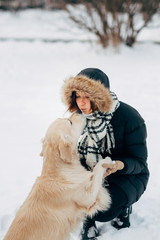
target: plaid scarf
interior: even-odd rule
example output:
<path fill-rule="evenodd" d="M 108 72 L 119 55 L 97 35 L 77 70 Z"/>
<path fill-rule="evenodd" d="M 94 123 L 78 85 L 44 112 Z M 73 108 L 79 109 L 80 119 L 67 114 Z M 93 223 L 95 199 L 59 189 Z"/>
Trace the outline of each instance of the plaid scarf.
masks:
<path fill-rule="evenodd" d="M 91 168 L 93 168 L 96 162 L 97 163 L 101 158 L 102 160 L 102 155 L 107 152 L 107 153 L 111 153 L 110 150 L 115 147 L 115 142 L 113 130 L 112 126 L 110 122 L 112 118 L 113 114 L 120 104 L 116 95 L 112 92 L 110 92 L 113 98 L 113 103 L 111 111 L 107 113 L 103 113 L 99 111 L 95 113 L 92 113 L 88 115 L 84 115 L 86 118 L 86 125 L 81 136 L 79 140 L 78 148 L 78 152 L 81 160 L 85 161 L 87 165 Z"/>

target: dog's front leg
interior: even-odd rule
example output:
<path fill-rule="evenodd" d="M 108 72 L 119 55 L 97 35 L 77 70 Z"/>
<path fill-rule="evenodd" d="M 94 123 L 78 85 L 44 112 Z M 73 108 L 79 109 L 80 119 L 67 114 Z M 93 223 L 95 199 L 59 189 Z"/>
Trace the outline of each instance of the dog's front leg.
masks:
<path fill-rule="evenodd" d="M 97 200 L 96 199 L 97 195 L 101 186 L 102 186 L 103 181 L 103 177 L 106 171 L 106 169 L 101 165 L 103 164 L 100 160 L 100 163 L 99 161 L 93 169 L 93 176 L 92 174 L 90 185 L 89 183 L 87 187 L 90 192 L 92 192 L 93 196 L 92 195 L 93 199 Z"/>
<path fill-rule="evenodd" d="M 86 189 L 90 192 L 92 192 L 92 196 L 95 201 L 96 201 L 97 196 L 100 188 L 101 188 L 104 178 L 104 176 L 106 172 L 106 167 L 105 169 L 104 165 L 111 164 L 112 162 L 111 158 L 109 157 L 104 158 L 106 159 L 101 159 L 96 165 L 93 169 L 93 174 L 91 178 L 91 180 L 88 184 L 88 186 L 86 186 Z"/>
<path fill-rule="evenodd" d="M 104 164 L 108 163 L 108 159 L 102 159 L 97 163 L 92 172 L 88 172 L 88 181 L 86 178 L 85 183 L 85 185 L 81 185 L 81 189 L 80 189 L 74 193 L 74 199 L 76 203 L 82 207 L 86 207 L 89 209 L 93 207 L 96 203 L 99 193 L 102 189 L 102 185 L 104 177 L 106 170 L 107 169 L 103 167 L 103 163 Z"/>

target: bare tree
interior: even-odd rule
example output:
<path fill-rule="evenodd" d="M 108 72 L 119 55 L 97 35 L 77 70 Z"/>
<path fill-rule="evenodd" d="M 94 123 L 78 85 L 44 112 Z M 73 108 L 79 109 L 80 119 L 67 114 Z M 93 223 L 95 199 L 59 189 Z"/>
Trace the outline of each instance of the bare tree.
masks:
<path fill-rule="evenodd" d="M 138 34 L 150 23 L 152 19 L 155 14 L 160 12 L 160 0 L 0 0 L 0 8 L 2 9 L 17 10 L 30 7 L 31 8 L 35 7 L 51 9 L 60 8 L 58 9 L 63 9 L 68 12 L 71 19 L 81 28 L 83 28 L 92 33 L 96 36 L 99 42 L 105 49 L 111 41 L 115 47 L 122 42 L 126 43 L 128 46 L 132 46 L 136 41 Z"/>
<path fill-rule="evenodd" d="M 151 21 L 154 15 L 160 11 L 160 4 L 159 0 L 143 0 L 139 1 L 135 1 L 135 3 L 134 4 L 130 4 L 130 1 L 126 1 L 126 3 L 122 6 L 124 7 L 124 11 L 127 12 L 128 16 L 128 20 L 126 26 L 126 36 L 125 40 L 127 45 L 132 46 L 136 41 L 138 35 Z M 136 26 L 137 24 L 137 17 L 141 18 L 140 21 L 141 22 L 140 26 Z"/>
<path fill-rule="evenodd" d="M 158 0 L 104 0 L 89 0 L 87 1 L 83 0 L 79 0 L 77 6 L 73 1 L 67 0 L 61 0 L 62 4 L 62 8 L 66 10 L 69 14 L 70 18 L 81 28 L 83 28 L 92 33 L 96 35 L 99 41 L 104 48 L 111 42 L 116 46 L 121 42 L 125 42 L 128 46 L 132 46 L 136 41 L 138 35 L 148 24 L 151 21 L 154 14 L 158 13 L 160 8 L 160 1 Z"/>

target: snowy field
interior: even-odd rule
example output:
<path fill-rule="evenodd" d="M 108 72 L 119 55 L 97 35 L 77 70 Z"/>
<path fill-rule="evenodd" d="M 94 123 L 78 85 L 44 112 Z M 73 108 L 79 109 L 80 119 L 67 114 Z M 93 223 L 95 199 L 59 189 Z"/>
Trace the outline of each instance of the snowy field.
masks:
<path fill-rule="evenodd" d="M 138 203 L 134 204 L 131 219 L 131 228 L 118 231 L 112 228 L 109 223 L 97 224 L 103 228 L 103 235 L 97 239 L 102 240 L 144 240 L 160 239 L 160 194 L 159 179 L 160 163 L 158 150 L 159 146 L 158 136 L 160 136 L 160 64 L 160 45 L 149 42 L 152 40 L 160 42 L 160 29 L 147 29 L 140 34 L 139 41 L 132 49 L 125 46 L 121 46 L 115 51 L 111 47 L 104 51 L 94 43 L 73 41 L 68 43 L 60 42 L 44 42 L 39 39 L 61 40 L 76 39 L 86 40 L 95 38 L 79 30 L 68 21 L 65 14 L 36 11 L 31 10 L 17 14 L 13 14 L 0 12 L 0 111 L 1 115 L 0 120 L 0 144 L 1 148 L 0 169 L 0 240 L 2 240 L 6 232 L 18 209 L 27 196 L 37 176 L 40 175 L 42 166 L 42 159 L 39 155 L 41 151 L 41 141 L 49 124 L 58 117 L 64 117 L 66 109 L 61 102 L 61 89 L 64 79 L 76 74 L 85 67 L 96 67 L 101 69 L 108 74 L 111 84 L 111 90 L 115 92 L 121 101 L 126 102 L 136 108 L 145 119 L 148 131 L 148 148 L 149 154 L 148 161 L 151 174 L 147 190 Z M 78 231 L 71 236 L 71 240 L 79 240 Z M 22 41 L 15 41 L 18 37 Z M 5 39 L 9 39 L 9 41 L 2 41 Z M 142 40 L 147 42 L 140 43 Z M 29 41 L 23 40 L 27 38 Z"/>

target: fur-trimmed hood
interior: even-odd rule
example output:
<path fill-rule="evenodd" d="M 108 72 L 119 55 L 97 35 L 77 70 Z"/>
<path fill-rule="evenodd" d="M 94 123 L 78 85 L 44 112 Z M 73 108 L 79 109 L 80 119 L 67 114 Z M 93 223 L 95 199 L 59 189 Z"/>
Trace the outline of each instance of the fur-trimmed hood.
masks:
<path fill-rule="evenodd" d="M 62 89 L 62 101 L 66 104 L 68 108 L 70 108 L 72 101 L 72 93 L 78 91 L 85 93 L 89 96 L 90 100 L 94 102 L 98 109 L 102 112 L 109 112 L 112 106 L 113 99 L 110 93 L 109 88 L 107 88 L 102 84 L 100 80 L 95 80 L 89 77 L 80 74 L 75 77 L 71 77 L 65 81 L 63 86 Z M 78 106 L 77 109 L 78 111 Z"/>

